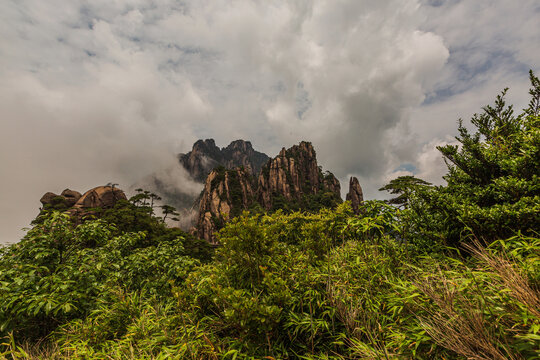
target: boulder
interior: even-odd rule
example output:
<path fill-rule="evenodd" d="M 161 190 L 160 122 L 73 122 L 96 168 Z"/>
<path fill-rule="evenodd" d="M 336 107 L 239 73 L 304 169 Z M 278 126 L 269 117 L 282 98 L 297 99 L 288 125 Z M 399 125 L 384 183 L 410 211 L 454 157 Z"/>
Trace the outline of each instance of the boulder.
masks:
<path fill-rule="evenodd" d="M 78 192 L 73 190 L 67 189 L 66 189 L 60 194 L 65 198 L 65 202 L 68 207 L 70 207 L 74 206 L 81 197 L 81 193 Z"/>
<path fill-rule="evenodd" d="M 80 209 L 99 208 L 107 209 L 114 207 L 117 201 L 122 200 L 127 200 L 125 193 L 121 190 L 117 188 L 110 186 L 98 186 L 88 191 L 81 196 L 73 207 Z"/>
<path fill-rule="evenodd" d="M 49 205 L 53 203 L 53 199 L 57 198 L 59 195 L 56 194 L 51 192 L 47 192 L 41 197 L 40 202 L 41 202 L 43 206 Z"/>

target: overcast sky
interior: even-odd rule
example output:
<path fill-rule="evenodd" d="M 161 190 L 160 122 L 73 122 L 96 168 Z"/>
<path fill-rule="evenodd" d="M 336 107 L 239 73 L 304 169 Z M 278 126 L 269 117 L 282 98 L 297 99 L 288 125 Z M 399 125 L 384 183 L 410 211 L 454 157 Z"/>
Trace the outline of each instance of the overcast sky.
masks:
<path fill-rule="evenodd" d="M 536 0 L 370 0 L 308 0 L 286 1 L 262 0 L 90 0 L 0 0 L 0 242 L 17 241 L 40 207 L 39 198 L 47 191 L 59 192 L 68 187 L 82 192 L 111 181 L 127 187 L 150 173 L 170 166 L 176 153 L 188 151 L 198 138 L 214 138 L 221 147 L 236 139 L 251 140 L 255 148 L 274 157 L 282 146 L 288 147 L 302 140 L 313 141 L 321 165 L 336 174 L 346 188 L 349 175 L 358 176 L 368 198 L 383 197 L 376 189 L 396 176 L 410 173 L 439 184 L 445 167 L 434 146 L 452 141 L 458 117 L 466 119 L 490 102 L 505 87 L 510 87 L 508 99 L 520 109 L 528 103 L 528 69 L 540 72 L 540 2 Z"/>

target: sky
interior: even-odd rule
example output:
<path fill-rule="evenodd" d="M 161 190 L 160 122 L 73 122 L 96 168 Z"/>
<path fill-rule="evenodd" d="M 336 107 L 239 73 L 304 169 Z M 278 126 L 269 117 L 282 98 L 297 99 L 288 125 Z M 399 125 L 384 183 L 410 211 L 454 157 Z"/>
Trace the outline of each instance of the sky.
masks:
<path fill-rule="evenodd" d="M 458 118 L 468 119 L 483 106 L 491 103 L 502 89 L 509 86 L 508 101 L 520 110 L 528 104 L 528 69 L 540 74 L 540 2 L 536 0 L 306 0 L 288 1 L 266 0 L 48 0 L 0 0 L 0 243 L 17 241 L 23 234 L 22 230 L 38 213 L 40 197 L 47 191 L 59 193 L 66 188 L 82 191 L 111 182 L 126 188 L 155 172 L 166 172 L 173 185 L 199 191 L 176 166 L 176 153 L 187 152 L 198 138 L 213 138 L 222 147 L 237 139 L 250 140 L 256 149 L 272 156 L 304 139 L 313 142 L 320 165 L 337 175 L 346 189 L 349 176 L 358 176 L 367 199 L 383 198 L 378 188 L 399 175 L 412 174 L 440 185 L 446 168 L 435 146 L 454 142 Z"/>

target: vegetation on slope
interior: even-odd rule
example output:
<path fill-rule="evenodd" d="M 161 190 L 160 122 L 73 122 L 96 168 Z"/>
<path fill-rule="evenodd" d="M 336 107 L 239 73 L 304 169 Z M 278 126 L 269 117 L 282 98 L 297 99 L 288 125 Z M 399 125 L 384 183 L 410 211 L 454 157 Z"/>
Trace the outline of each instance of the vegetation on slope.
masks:
<path fill-rule="evenodd" d="M 540 359 L 540 273 L 539 204 L 540 82 L 532 75 L 531 105 L 517 117 L 505 106 L 503 97 L 472 120 L 477 132 L 471 133 L 460 124 L 459 146 L 440 149 L 448 161 L 447 186 L 436 187 L 413 179 L 403 179 L 385 187 L 401 197 L 399 208 L 377 201 L 365 201 L 359 216 L 352 213 L 347 203 L 315 213 L 303 213 L 243 214 L 226 225 L 218 235 L 221 245 L 213 253 L 196 239 L 176 229 L 168 229 L 145 206 L 124 202 L 101 218 L 75 225 L 62 213 L 50 212 L 20 242 L 2 250 L 0 262 L 0 334 L 5 340 L 0 350 L 6 358 L 222 359 Z"/>

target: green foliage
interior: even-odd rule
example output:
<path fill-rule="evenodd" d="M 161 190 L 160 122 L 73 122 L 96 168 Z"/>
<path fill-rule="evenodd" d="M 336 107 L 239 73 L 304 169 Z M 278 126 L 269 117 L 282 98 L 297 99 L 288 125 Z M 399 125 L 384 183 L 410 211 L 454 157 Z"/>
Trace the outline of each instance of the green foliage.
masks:
<path fill-rule="evenodd" d="M 269 212 L 281 210 L 287 213 L 298 211 L 305 211 L 315 213 L 326 208 L 336 208 L 342 201 L 337 194 L 327 191 L 321 191 L 315 194 L 310 193 L 308 194 L 303 194 L 298 198 L 288 199 L 283 196 L 276 193 L 272 194 L 272 207 Z"/>
<path fill-rule="evenodd" d="M 181 281 L 193 267 L 200 263 L 195 257 L 206 260 L 210 257 L 209 245 L 176 229 L 167 229 L 156 220 L 148 219 L 138 225 L 149 226 L 152 237 L 148 239 L 147 232 L 122 232 L 114 225 L 106 221 L 114 211 L 110 209 L 102 219 L 83 222 L 77 227 L 66 213 L 50 212 L 43 216 L 41 223 L 35 225 L 20 242 L 2 250 L 0 261 L 0 333 L 5 335 L 12 331 L 24 338 L 38 338 L 48 334 L 58 326 L 71 320 L 83 318 L 95 308 L 96 304 L 109 296 L 112 288 L 119 286 L 126 291 L 143 291 L 153 296 L 168 296 L 171 281 Z M 123 208 L 119 204 L 119 211 L 116 215 L 116 219 L 123 219 Z M 193 252 L 193 256 L 188 256 L 187 247 Z M 122 226 L 129 223 L 129 218 Z M 144 218 L 139 213 L 138 218 Z"/>
<path fill-rule="evenodd" d="M 418 189 L 426 186 L 430 186 L 431 184 L 421 179 L 417 178 L 413 176 L 401 176 L 397 178 L 392 180 L 388 184 L 378 190 L 381 191 L 387 191 L 391 194 L 397 194 L 398 196 L 387 201 L 389 204 L 396 205 L 399 207 L 407 208 L 409 205 L 410 198 L 415 191 L 418 191 Z"/>
<path fill-rule="evenodd" d="M 479 132 L 471 134 L 460 124 L 461 148 L 447 147 L 441 149 L 450 162 L 447 187 L 432 187 L 413 177 L 399 178 L 384 187 L 398 195 L 397 205 L 407 205 L 404 210 L 380 201 L 367 201 L 360 205 L 359 215 L 353 215 L 348 202 L 314 212 L 296 212 L 294 206 L 268 214 L 255 207 L 255 215 L 245 212 L 225 225 L 218 235 L 219 245 L 213 257 L 208 245 L 177 229 L 167 229 L 163 220 L 153 215 L 152 196 L 141 190 L 131 202 L 121 200 L 114 208 L 96 213 L 101 218 L 76 224 L 65 214 L 47 211 L 20 242 L 0 250 L 0 337 L 1 358 L 211 359 L 540 359 L 540 240 L 538 236 L 538 121 L 540 82 L 531 74 L 533 101 L 523 114 L 515 118 L 501 98 L 473 121 Z M 491 240 L 484 247 L 477 238 Z M 462 247 L 447 247 L 462 242 Z"/>
<path fill-rule="evenodd" d="M 489 241 L 512 236 L 518 232 L 532 235 L 540 231 L 540 126 L 537 105 L 540 100 L 540 82 L 531 71 L 530 78 L 533 87 L 530 92 L 532 99 L 529 108 L 519 115 L 515 117 L 512 106 L 506 106 L 504 98 L 506 90 L 498 96 L 493 106 L 485 106 L 481 115 L 474 115 L 470 122 L 476 128 L 474 132 L 469 131 L 460 120 L 458 130 L 460 135 L 456 138 L 460 145 L 447 145 L 438 148 L 446 159 L 448 166 L 448 174 L 444 177 L 449 185 L 430 188 L 416 188 L 409 194 L 411 207 L 410 224 L 411 238 L 429 243 L 442 241 L 450 245 L 457 245 L 465 235 L 472 234 L 476 237 Z"/>
<path fill-rule="evenodd" d="M 40 225 L 34 227 L 20 243 L 3 250 L 1 261 L 0 313 L 7 341 L 4 350 L 13 357 L 33 349 L 15 344 L 16 340 L 40 338 L 47 335 L 54 356 L 65 358 L 244 358 L 308 358 L 312 359 L 375 358 L 466 358 L 475 345 L 474 338 L 486 339 L 482 354 L 502 354 L 508 358 L 540 356 L 537 345 L 540 322 L 536 305 L 540 275 L 540 239 L 523 236 L 495 242 L 488 248 L 465 258 L 436 254 L 427 255 L 413 243 L 401 240 L 403 212 L 382 202 L 364 202 L 360 216 L 353 215 L 347 203 L 315 213 L 284 213 L 250 216 L 247 212 L 227 224 L 219 233 L 220 245 L 212 262 L 204 264 L 186 255 L 181 239 L 165 236 L 148 243 L 144 233 L 122 233 L 102 219 L 74 226 L 65 215 L 54 213 Z M 462 339 L 458 348 L 444 333 Z M 14 331 L 11 342 L 7 334 Z"/>

